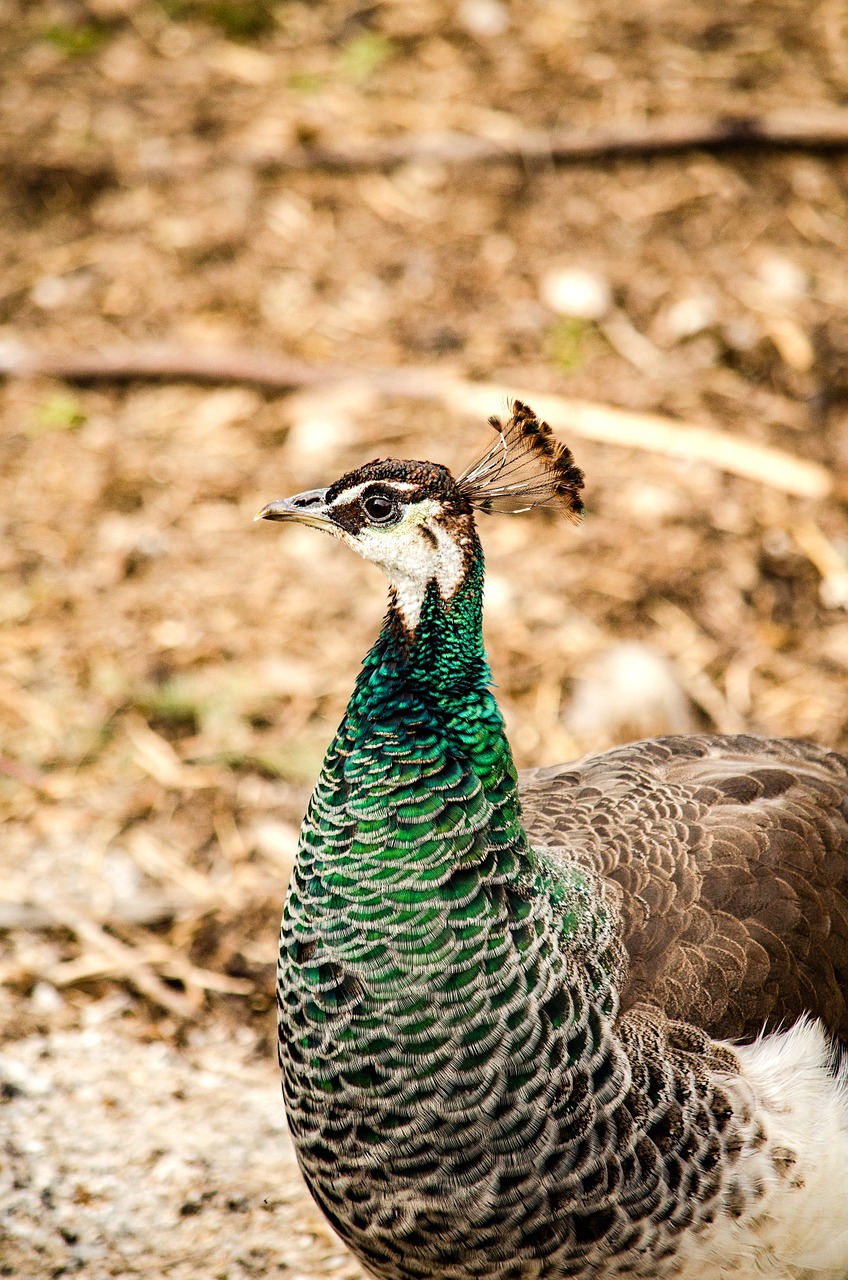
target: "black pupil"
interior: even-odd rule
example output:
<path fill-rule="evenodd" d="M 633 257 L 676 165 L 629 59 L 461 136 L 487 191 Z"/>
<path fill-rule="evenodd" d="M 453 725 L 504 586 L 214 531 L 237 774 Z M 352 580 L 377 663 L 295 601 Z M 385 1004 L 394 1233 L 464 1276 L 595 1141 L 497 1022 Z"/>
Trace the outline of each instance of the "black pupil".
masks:
<path fill-rule="evenodd" d="M 375 521 L 384 521 L 392 517 L 395 513 L 395 503 L 387 497 L 379 495 L 371 495 L 364 500 L 364 508 L 369 518 Z"/>

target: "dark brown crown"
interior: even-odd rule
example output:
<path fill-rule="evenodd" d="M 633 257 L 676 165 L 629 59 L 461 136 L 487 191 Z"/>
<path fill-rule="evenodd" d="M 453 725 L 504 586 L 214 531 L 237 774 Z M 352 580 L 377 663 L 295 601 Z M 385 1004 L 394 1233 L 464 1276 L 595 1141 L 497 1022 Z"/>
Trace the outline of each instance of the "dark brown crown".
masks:
<path fill-rule="evenodd" d="M 451 500 L 453 504 L 468 509 L 468 504 L 449 470 L 442 465 L 425 461 L 394 459 L 375 459 L 345 474 L 327 490 L 326 501 L 330 505 L 347 490 L 365 484 L 394 481 L 413 486 L 404 495 L 404 501 L 412 502 L 437 495 Z"/>

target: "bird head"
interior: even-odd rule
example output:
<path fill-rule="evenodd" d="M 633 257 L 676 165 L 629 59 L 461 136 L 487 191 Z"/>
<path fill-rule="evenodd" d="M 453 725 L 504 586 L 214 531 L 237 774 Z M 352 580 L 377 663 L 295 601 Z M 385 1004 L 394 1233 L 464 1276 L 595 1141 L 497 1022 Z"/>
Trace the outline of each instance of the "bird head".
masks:
<path fill-rule="evenodd" d="M 554 439 L 548 425 L 539 421 L 529 408 L 516 400 L 506 427 L 497 419 L 489 419 L 498 432 L 498 440 L 456 480 L 444 466 L 430 462 L 378 459 L 345 474 L 326 489 L 315 489 L 267 504 L 255 518 L 279 521 L 296 521 L 328 532 L 383 569 L 389 580 L 395 603 L 408 629 L 416 627 L 429 583 L 435 581 L 443 601 L 449 602 L 465 579 L 480 550 L 475 524 L 475 511 L 520 511 L 536 505 L 556 505 L 574 520 L 583 512 L 579 496 L 583 481 L 569 450 Z"/>
<path fill-rule="evenodd" d="M 393 590 L 398 607 L 407 625 L 414 628 L 429 581 L 436 580 L 442 598 L 449 601 L 464 577 L 479 545 L 471 506 L 446 467 L 431 463 L 392 459 L 373 461 L 347 473 L 326 489 L 312 490 L 266 505 L 256 518 L 280 521 L 297 521 L 328 532 L 383 569 Z"/>

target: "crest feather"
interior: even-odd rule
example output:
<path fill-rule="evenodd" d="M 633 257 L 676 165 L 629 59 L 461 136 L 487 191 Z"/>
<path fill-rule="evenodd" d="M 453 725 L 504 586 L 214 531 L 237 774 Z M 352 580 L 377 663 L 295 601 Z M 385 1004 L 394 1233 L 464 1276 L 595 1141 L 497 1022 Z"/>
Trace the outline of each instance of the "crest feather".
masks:
<path fill-rule="evenodd" d="M 505 426 L 496 415 L 489 418 L 499 437 L 482 456 L 464 471 L 457 481 L 458 487 L 473 507 L 484 512 L 518 513 L 537 506 L 554 506 L 575 523 L 581 518 L 584 508 L 579 494 L 583 487 L 583 473 L 575 464 L 570 449 L 555 439 L 548 424 L 538 419 L 530 407 L 517 399 L 511 406 L 511 415 Z"/>

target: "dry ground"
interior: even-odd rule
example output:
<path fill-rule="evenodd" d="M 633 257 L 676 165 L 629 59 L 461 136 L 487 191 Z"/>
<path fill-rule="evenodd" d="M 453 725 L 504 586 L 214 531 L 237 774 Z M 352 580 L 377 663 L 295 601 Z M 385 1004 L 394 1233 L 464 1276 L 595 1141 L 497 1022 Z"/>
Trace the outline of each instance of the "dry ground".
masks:
<path fill-rule="evenodd" d="M 835 0 L 740 3 L 694 0 L 333 3 L 218 3 L 213 0 L 0 0 L 0 352 L 168 339 L 192 346 L 235 344 L 316 361 L 425 366 L 692 420 L 819 461 L 839 477 L 848 463 L 848 155 L 759 150 L 574 164 L 461 168 L 428 161 L 381 173 L 279 172 L 273 158 L 300 141 L 333 145 L 445 127 L 505 138 L 519 125 L 544 127 L 694 111 L 723 114 L 848 101 L 848 19 Z M 278 396 L 235 385 L 64 383 L 19 378 L 0 388 L 0 711 L 4 831 L 0 886 L 0 1028 L 12 1062 L 45 1052 L 85 1062 L 85 1026 L 101 1029 L 104 1063 L 163 1043 L 191 1079 L 193 1035 L 239 1041 L 235 1061 L 270 1060 L 276 925 L 305 798 L 384 606 L 379 575 L 312 531 L 252 525 L 263 501 L 331 480 L 366 457 L 393 452 L 461 465 L 484 445 L 487 429 L 431 406 L 355 393 Z M 704 466 L 574 439 L 587 479 L 588 519 L 579 533 L 542 515 L 486 521 L 488 648 L 519 764 L 548 763 L 640 733 L 687 726 L 801 736 L 848 749 L 848 511 L 835 499 L 812 503 Z M 604 323 L 558 316 L 546 301 L 550 273 L 579 265 L 609 284 L 614 307 Z M 48 1247 L 36 1232 L 5 1274 L 122 1274 L 54 1234 Z M 117 1082 L 128 1130 L 145 1125 L 146 1098 Z M 31 1097 L 10 1084 L 4 1106 L 19 1135 Z M 288 1253 L 256 1260 L 253 1275 L 296 1268 Z M 229 1260 L 220 1275 L 251 1274 L 247 1262 Z M 217 1274 L 197 1255 L 197 1275 Z"/>

